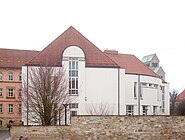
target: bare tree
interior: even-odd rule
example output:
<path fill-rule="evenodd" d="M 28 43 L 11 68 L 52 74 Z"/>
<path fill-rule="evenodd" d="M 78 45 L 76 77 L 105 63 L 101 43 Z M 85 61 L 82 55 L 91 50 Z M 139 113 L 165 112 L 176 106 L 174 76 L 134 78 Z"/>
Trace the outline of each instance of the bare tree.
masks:
<path fill-rule="evenodd" d="M 30 67 L 29 70 L 28 76 L 28 80 L 24 79 L 23 90 L 22 100 L 24 108 L 23 112 L 24 112 L 25 115 L 28 110 L 29 114 L 29 121 L 37 124 L 46 126 L 51 125 L 56 125 L 59 120 L 61 120 L 62 114 L 64 114 L 64 109 L 63 105 L 66 104 L 70 103 L 72 99 L 70 97 L 68 93 L 68 81 L 63 67 L 50 67 L 44 66 L 46 67 Z"/>
<path fill-rule="evenodd" d="M 174 89 L 174 91 L 173 89 L 171 93 L 170 91 L 170 114 L 173 115 L 175 114 L 175 106 L 176 100 L 178 93 L 178 91 Z"/>
<path fill-rule="evenodd" d="M 183 100 L 179 101 L 179 103 L 177 105 L 176 109 L 177 115 L 185 115 L 185 100 Z"/>
<path fill-rule="evenodd" d="M 113 106 L 112 108 L 109 104 L 101 102 L 100 104 L 92 104 L 87 107 L 86 108 L 86 112 L 90 115 L 113 115 L 114 111 Z"/>

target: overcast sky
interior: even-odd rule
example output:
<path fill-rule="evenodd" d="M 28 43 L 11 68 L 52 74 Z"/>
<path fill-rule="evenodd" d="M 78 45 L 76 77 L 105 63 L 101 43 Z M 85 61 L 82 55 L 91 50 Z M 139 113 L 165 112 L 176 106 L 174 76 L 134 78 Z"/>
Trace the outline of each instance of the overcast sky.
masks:
<path fill-rule="evenodd" d="M 0 48 L 35 50 L 41 50 L 62 33 L 69 27 L 73 26 L 94 44 L 103 51 L 106 49 L 116 49 L 120 53 L 133 54 L 140 59 L 146 55 L 156 53 L 160 60 L 160 64 L 166 73 L 166 81 L 170 83 L 170 90 L 175 89 L 179 90 L 181 92 L 185 87 L 185 56 L 184 58 L 185 50 L 185 0 L 0 0 Z"/>

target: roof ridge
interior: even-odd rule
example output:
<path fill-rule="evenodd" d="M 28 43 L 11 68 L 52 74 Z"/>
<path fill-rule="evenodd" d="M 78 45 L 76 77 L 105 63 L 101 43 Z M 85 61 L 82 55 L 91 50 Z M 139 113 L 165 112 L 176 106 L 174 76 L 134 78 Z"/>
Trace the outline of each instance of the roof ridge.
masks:
<path fill-rule="evenodd" d="M 7 50 L 20 51 L 32 51 L 39 52 L 41 51 L 35 50 L 29 50 L 17 49 L 5 48 L 0 48 L 0 52 L 2 50 Z"/>
<path fill-rule="evenodd" d="M 83 50 L 88 57 L 86 63 L 89 66 L 111 66 L 116 67 L 118 66 L 113 60 L 108 57 L 95 45 L 81 33 L 72 26 L 71 26 L 61 34 L 50 43 L 40 52 L 34 57 L 29 61 L 28 60 L 27 65 L 37 65 L 37 63 L 39 64 L 44 63 L 42 59 L 48 54 L 48 58 L 49 56 L 51 58 L 48 63 L 50 63 L 50 65 L 55 65 L 54 62 L 57 65 L 61 65 L 59 60 L 58 60 L 62 55 L 62 54 L 67 47 L 72 46 L 77 46 Z M 96 55 L 97 52 L 98 54 L 97 62 L 95 59 L 94 59 Z M 53 53 L 51 52 L 47 52 L 49 51 L 53 51 Z M 52 54 L 56 54 L 54 55 L 52 57 Z M 93 59 L 90 57 L 94 57 Z"/>

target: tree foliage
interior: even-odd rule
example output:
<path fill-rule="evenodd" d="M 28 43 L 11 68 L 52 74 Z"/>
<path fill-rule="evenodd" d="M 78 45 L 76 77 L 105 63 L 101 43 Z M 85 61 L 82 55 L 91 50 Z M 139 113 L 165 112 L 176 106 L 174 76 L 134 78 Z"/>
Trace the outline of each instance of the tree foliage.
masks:
<path fill-rule="evenodd" d="M 51 125 L 56 125 L 57 121 L 59 121 L 62 116 L 57 114 L 63 114 L 64 112 L 63 104 L 70 103 L 71 99 L 68 93 L 68 81 L 65 72 L 64 68 L 60 67 L 56 68 L 50 67 L 30 67 L 29 70 L 28 76 L 28 80 L 24 79 L 23 89 L 24 93 L 22 97 L 23 105 L 25 106 L 24 113 L 25 115 L 27 111 L 28 108 L 29 116 L 29 122 L 35 123 L 37 124 L 46 126 Z"/>

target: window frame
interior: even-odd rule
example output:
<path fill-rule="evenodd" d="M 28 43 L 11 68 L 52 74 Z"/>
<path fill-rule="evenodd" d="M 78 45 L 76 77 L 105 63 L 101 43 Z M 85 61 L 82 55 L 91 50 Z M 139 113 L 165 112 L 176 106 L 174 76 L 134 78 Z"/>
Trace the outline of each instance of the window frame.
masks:
<path fill-rule="evenodd" d="M 3 126 L 3 122 L 4 121 L 0 120 L 0 126 Z"/>
<path fill-rule="evenodd" d="M 137 99 L 137 82 L 134 82 L 134 99 Z"/>
<path fill-rule="evenodd" d="M 9 98 L 14 97 L 14 89 L 12 88 L 8 88 L 8 97 L 9 97 L 11 97 Z M 10 96 L 10 95 L 11 95 L 12 96 Z"/>
<path fill-rule="evenodd" d="M 70 57 L 69 60 L 69 94 L 72 95 L 78 95 L 78 74 L 79 72 L 78 67 L 78 63 L 79 61 L 77 57 Z"/>
<path fill-rule="evenodd" d="M 13 81 L 13 72 L 9 72 L 8 76 L 8 80 L 11 81 Z"/>
<path fill-rule="evenodd" d="M 3 74 L 4 73 L 0 72 L 0 81 L 3 81 Z"/>
<path fill-rule="evenodd" d="M 0 88 L 0 97 L 3 97 L 3 88 Z"/>
<path fill-rule="evenodd" d="M 76 108 L 74 109 L 78 108 L 78 103 L 70 103 L 69 106 L 70 109 L 73 109 Z"/>
<path fill-rule="evenodd" d="M 9 104 L 8 107 L 8 113 L 13 113 L 14 112 L 14 108 L 13 104 Z"/>
<path fill-rule="evenodd" d="M 134 115 L 134 105 L 126 105 L 126 115 Z"/>
<path fill-rule="evenodd" d="M 3 113 L 3 104 L 0 104 L 0 113 Z"/>
<path fill-rule="evenodd" d="M 19 81 L 22 81 L 22 72 L 20 72 L 19 75 Z"/>
<path fill-rule="evenodd" d="M 70 116 L 77 116 L 77 111 L 73 110 L 71 111 L 70 112 Z"/>
<path fill-rule="evenodd" d="M 148 106 L 147 105 L 143 105 L 142 108 L 142 115 L 148 115 Z"/>

